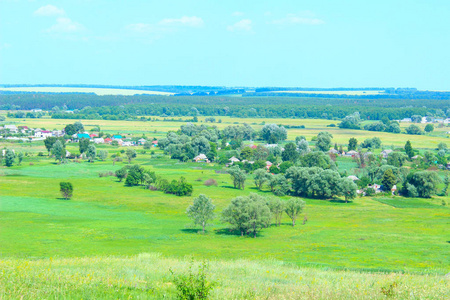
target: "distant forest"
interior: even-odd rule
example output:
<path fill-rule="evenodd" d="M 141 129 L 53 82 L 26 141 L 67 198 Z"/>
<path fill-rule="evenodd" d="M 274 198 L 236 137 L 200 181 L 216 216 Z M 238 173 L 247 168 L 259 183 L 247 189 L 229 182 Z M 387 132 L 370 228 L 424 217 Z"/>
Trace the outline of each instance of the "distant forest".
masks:
<path fill-rule="evenodd" d="M 415 88 L 313 88 L 287 87 L 261 87 L 257 88 L 247 87 L 203 86 L 188 86 L 166 85 L 142 86 L 93 85 L 71 84 L 58 85 L 56 84 L 40 84 L 36 85 L 16 84 L 0 84 L 0 87 L 44 87 L 99 88 L 151 91 L 174 93 L 174 96 L 217 96 L 236 95 L 244 97 L 283 97 L 306 98 L 337 98 L 341 99 L 345 98 L 354 99 L 383 99 L 387 98 L 394 99 L 437 99 L 441 100 L 445 99 L 450 100 L 450 92 L 430 91 L 420 91 Z M 377 91 L 383 93 L 377 94 L 347 95 L 338 94 L 318 93 L 318 92 L 334 92 L 352 91 Z M 21 91 L 0 91 L 0 94 L 34 94 L 34 92 Z M 304 93 L 293 93 L 288 91 L 301 91 Z M 56 93 L 48 92 L 47 94 L 65 94 L 63 93 Z M 81 92 L 76 94 L 86 94 Z"/>
<path fill-rule="evenodd" d="M 52 118 L 95 119 L 135 119 L 140 116 L 180 117 L 185 116 L 219 116 L 273 118 L 311 118 L 340 119 L 355 112 L 359 112 L 362 120 L 380 120 L 384 117 L 391 119 L 400 119 L 410 117 L 414 115 L 438 115 L 445 117 L 447 111 L 450 107 L 450 100 L 397 99 L 393 98 L 369 99 L 333 98 L 258 97 L 196 96 L 163 96 L 149 95 L 119 96 L 115 95 L 101 96 L 90 94 L 54 94 L 29 93 L 25 94 L 0 94 L 0 109 L 14 111 L 23 110 L 40 109 L 52 111 Z M 33 117 L 32 113 L 27 117 Z"/>

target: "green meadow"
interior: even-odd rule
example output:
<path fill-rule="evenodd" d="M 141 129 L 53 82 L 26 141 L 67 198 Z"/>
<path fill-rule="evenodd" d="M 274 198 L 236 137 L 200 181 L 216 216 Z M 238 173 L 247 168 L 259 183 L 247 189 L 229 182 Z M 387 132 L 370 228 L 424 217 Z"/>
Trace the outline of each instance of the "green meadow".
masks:
<path fill-rule="evenodd" d="M 229 175 L 218 172 L 224 167 L 214 164 L 183 163 L 167 158 L 157 147 L 154 154 L 137 146 L 137 158 L 133 161 L 169 180 L 185 177 L 195 188 L 191 197 L 179 197 L 137 187 L 127 187 L 115 177 L 99 177 L 99 173 L 112 172 L 126 165 L 126 161 L 113 163 L 111 159 L 90 163 L 82 160 L 61 165 L 46 156 L 37 156 L 38 152 L 47 153 L 43 142 L 23 143 L 4 143 L 0 146 L 30 153 L 19 166 L 0 167 L 0 298 L 21 298 L 26 299 L 59 298 L 91 299 L 98 298 L 173 298 L 175 291 L 169 270 L 186 270 L 190 256 L 197 262 L 209 260 L 211 280 L 218 282 L 212 298 L 255 299 L 378 299 L 393 298 L 442 299 L 449 298 L 449 290 L 450 248 L 450 208 L 441 205 L 443 200 L 449 202 L 449 198 L 414 199 L 391 196 L 357 198 L 346 204 L 341 199 L 327 200 L 305 199 L 306 207 L 294 228 L 285 214 L 280 227 L 272 226 L 261 231 L 256 238 L 236 236 L 218 216 L 204 235 L 199 233 L 199 227 L 193 227 L 185 212 L 196 196 L 203 193 L 212 198 L 218 215 L 234 197 L 255 192 L 270 196 L 268 188 L 258 192 L 250 176 L 244 191 L 234 189 Z M 434 148 L 439 141 L 447 141 L 444 129 L 437 129 L 432 135 L 412 136 L 325 127 L 334 121 L 318 120 L 267 119 L 266 123 L 306 125 L 306 129 L 288 129 L 288 140 L 298 135 L 312 136 L 323 130 L 332 132 L 334 142 L 345 144 L 353 135 L 360 141 L 373 136 L 380 137 L 384 145 L 403 146 L 408 138 L 417 148 Z M 98 124 L 104 132 L 162 137 L 167 131 L 178 129 L 182 122 L 154 122 L 85 120 L 85 129 Z M 28 119 L 17 124 L 49 129 L 62 128 L 74 120 Z M 71 181 L 75 187 L 72 200 L 64 200 L 59 193 L 59 181 Z M 222 118 L 222 123 L 213 124 L 221 128 L 237 122 L 252 124 L 259 129 L 262 119 L 238 119 Z M 338 158 L 339 170 L 350 170 L 358 166 L 349 158 Z M 97 148 L 106 150 L 115 155 L 121 148 L 102 145 Z M 215 178 L 218 186 L 205 186 L 204 181 Z M 77 152 L 79 144 L 68 144 L 67 150 Z M 392 295 L 386 295 L 391 285 Z"/>

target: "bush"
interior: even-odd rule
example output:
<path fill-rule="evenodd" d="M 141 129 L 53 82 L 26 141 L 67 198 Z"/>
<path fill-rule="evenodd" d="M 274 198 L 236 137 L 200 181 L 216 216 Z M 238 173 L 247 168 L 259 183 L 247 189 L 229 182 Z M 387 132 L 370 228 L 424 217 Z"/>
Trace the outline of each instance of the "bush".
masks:
<path fill-rule="evenodd" d="M 214 286 L 214 282 L 208 282 L 207 277 L 207 266 L 205 262 L 199 267 L 198 272 L 194 273 L 192 269 L 193 261 L 191 261 L 189 268 L 187 273 L 176 275 L 171 269 L 170 272 L 174 276 L 173 283 L 175 284 L 177 291 L 177 299 L 207 299 Z"/>
<path fill-rule="evenodd" d="M 216 186 L 218 185 L 216 180 L 212 179 L 209 179 L 205 181 L 204 185 L 207 186 L 214 186 L 212 185 Z"/>
<path fill-rule="evenodd" d="M 366 194 L 366 196 L 372 196 L 376 194 L 374 193 L 376 193 L 374 188 L 367 188 L 365 192 Z"/>

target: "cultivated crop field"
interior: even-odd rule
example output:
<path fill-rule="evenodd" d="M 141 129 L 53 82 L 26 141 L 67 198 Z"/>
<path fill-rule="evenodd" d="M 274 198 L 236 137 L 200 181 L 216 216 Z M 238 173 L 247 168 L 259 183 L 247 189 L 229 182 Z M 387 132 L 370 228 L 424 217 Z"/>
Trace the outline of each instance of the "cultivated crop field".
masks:
<path fill-rule="evenodd" d="M 308 141 L 322 131 L 329 131 L 333 136 L 333 142 L 346 145 L 351 137 L 355 137 L 361 142 L 368 138 L 379 137 L 385 146 L 391 146 L 391 145 L 403 147 L 406 141 L 409 140 L 413 143 L 414 147 L 421 148 L 436 148 L 440 142 L 446 143 L 450 142 L 449 136 L 447 133 L 450 129 L 446 127 L 436 128 L 431 134 L 423 135 L 415 135 L 397 134 L 385 132 L 375 132 L 363 130 L 341 129 L 337 127 L 327 127 L 331 124 L 337 125 L 339 121 L 316 119 L 272 119 L 250 118 L 234 118 L 226 117 L 219 117 L 223 122 L 210 124 L 222 129 L 228 126 L 247 123 L 256 129 L 261 129 L 263 125 L 272 123 L 285 125 L 296 126 L 304 125 L 305 129 L 298 129 L 296 128 L 288 130 L 288 140 L 294 140 L 296 136 L 304 135 Z M 118 133 L 132 135 L 144 135 L 158 138 L 165 136 L 168 131 L 175 131 L 179 129 L 181 125 L 185 125 L 187 122 L 181 122 L 163 121 L 164 118 L 153 116 L 146 116 L 160 120 L 155 122 L 131 121 L 95 120 L 82 120 L 87 130 L 97 125 L 101 127 L 102 131 L 113 134 Z M 72 119 L 21 119 L 7 119 L 8 124 L 25 125 L 34 128 L 44 128 L 48 130 L 59 129 L 63 128 L 68 124 L 73 123 Z M 399 123 L 402 129 L 406 128 L 411 123 Z M 205 117 L 199 117 L 199 121 L 204 123 Z M 423 130 L 426 124 L 417 124 Z M 362 124 L 370 123 L 368 120 Z M 180 118 L 183 120 L 188 118 Z"/>
<path fill-rule="evenodd" d="M 99 177 L 99 173 L 114 172 L 127 164 L 126 160 L 114 163 L 110 158 L 92 163 L 82 159 L 59 165 L 49 156 L 43 142 L 23 143 L 0 142 L 0 146 L 28 153 L 20 166 L 0 167 L 0 262 L 3 266 L 0 275 L 0 298 L 143 298 L 173 298 L 175 291 L 169 269 L 176 271 L 187 270 L 190 255 L 197 262 L 209 260 L 211 279 L 217 283 L 212 298 L 259 299 L 356 299 L 413 298 L 444 299 L 449 297 L 449 260 L 450 240 L 449 231 L 450 209 L 440 204 L 449 197 L 422 199 L 397 197 L 362 197 L 345 204 L 342 199 L 327 200 L 305 199 L 306 207 L 294 228 L 285 214 L 279 227 L 273 225 L 259 233 L 257 238 L 241 237 L 232 233 L 227 224 L 216 218 L 205 234 L 199 234 L 199 227 L 193 227 L 185 211 L 197 195 L 204 194 L 212 198 L 218 215 L 234 197 L 254 193 L 270 195 L 269 189 L 257 190 L 250 175 L 245 190 L 234 189 L 229 175 L 224 173 L 224 167 L 215 163 L 207 164 L 172 160 L 158 148 L 144 151 L 142 146 L 135 147 L 138 157 L 132 161 L 170 180 L 184 177 L 195 188 L 192 196 L 181 197 L 138 187 L 127 187 L 114 176 Z M 318 133 L 326 130 L 333 134 L 333 142 L 345 145 L 352 136 L 361 141 L 376 136 L 386 145 L 403 146 L 408 138 L 416 148 L 433 149 L 440 141 L 448 142 L 445 128 L 437 128 L 432 135 L 417 136 L 327 127 L 331 120 L 259 119 L 245 119 L 222 117 L 222 123 L 213 123 L 221 129 L 237 122 L 261 128 L 262 122 L 289 125 L 305 125 L 306 129 L 288 129 L 288 141 L 302 134 L 309 140 Z M 169 130 L 176 130 L 186 122 L 81 120 L 87 131 L 97 124 L 105 133 L 163 138 Z M 61 129 L 75 120 L 35 119 L 8 119 L 7 123 L 50 129 Z M 74 197 L 66 201 L 59 193 L 60 181 L 71 181 L 74 186 Z M 337 163 L 340 170 L 349 170 L 357 166 L 350 158 L 339 157 Z M 121 147 L 99 145 L 96 149 L 120 156 Z M 66 150 L 77 153 L 78 143 L 68 143 Z M 207 186 L 203 183 L 209 179 L 217 180 L 217 186 Z M 41 151 L 45 156 L 36 156 Z"/>
<path fill-rule="evenodd" d="M 78 87 L 0 87 L 0 91 L 11 92 L 25 92 L 48 93 L 93 93 L 99 95 L 139 95 L 143 94 L 152 95 L 172 95 L 173 93 L 155 91 L 139 90 L 128 89 L 106 88 L 79 87 Z"/>

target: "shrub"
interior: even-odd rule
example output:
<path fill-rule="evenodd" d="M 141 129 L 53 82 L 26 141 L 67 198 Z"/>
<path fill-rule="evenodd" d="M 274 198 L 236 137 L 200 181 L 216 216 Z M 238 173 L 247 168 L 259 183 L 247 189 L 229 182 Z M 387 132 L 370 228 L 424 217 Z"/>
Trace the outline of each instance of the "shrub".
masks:
<path fill-rule="evenodd" d="M 366 194 L 366 196 L 372 196 L 376 194 L 374 193 L 376 193 L 374 188 L 367 188 L 365 192 Z"/>
<path fill-rule="evenodd" d="M 171 269 L 170 272 L 174 277 L 173 281 L 176 287 L 177 291 L 177 299 L 207 299 L 215 284 L 214 282 L 209 282 L 207 279 L 207 265 L 205 262 L 199 267 L 198 272 L 194 273 L 192 269 L 193 261 L 191 261 L 189 268 L 187 273 L 176 275 Z"/>
<path fill-rule="evenodd" d="M 212 185 L 216 186 L 218 185 L 216 180 L 212 179 L 209 179 L 205 181 L 204 185 L 207 186 L 214 186 Z"/>

